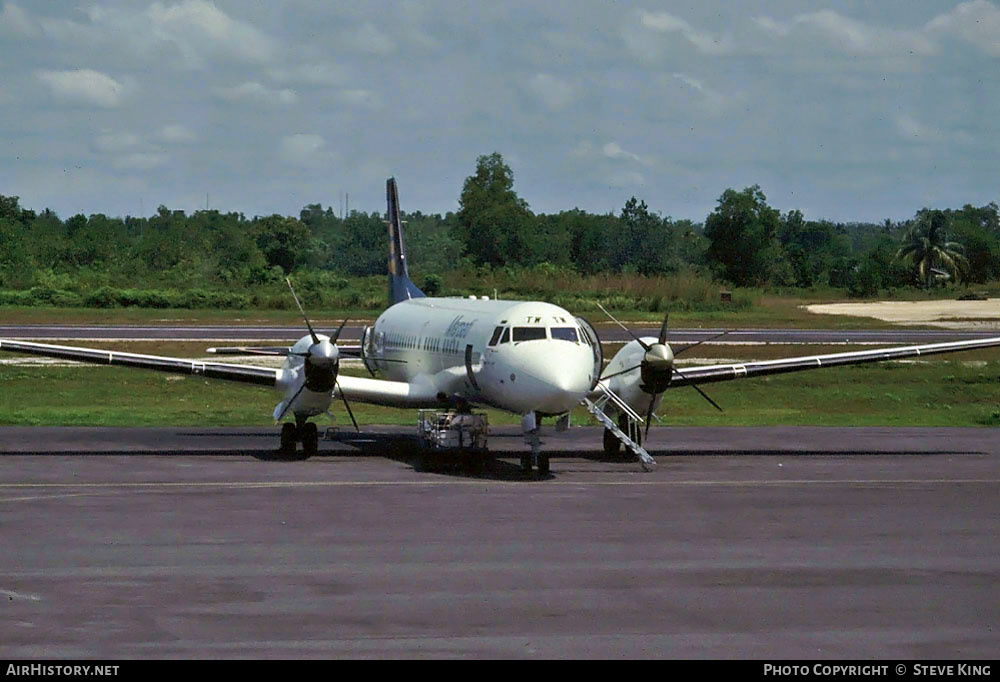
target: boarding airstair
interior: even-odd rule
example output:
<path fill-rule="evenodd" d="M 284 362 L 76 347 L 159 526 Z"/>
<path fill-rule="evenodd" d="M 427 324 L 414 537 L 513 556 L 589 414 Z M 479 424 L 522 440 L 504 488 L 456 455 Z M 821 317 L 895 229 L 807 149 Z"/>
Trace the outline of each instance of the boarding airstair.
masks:
<path fill-rule="evenodd" d="M 637 442 L 640 431 L 640 427 L 644 422 L 643 418 L 601 381 L 596 386 L 603 393 L 595 402 L 585 397 L 583 403 L 587 410 L 609 431 L 624 444 L 627 450 L 635 453 L 638 457 L 644 470 L 649 471 L 656 467 L 655 461 L 643 447 Z M 629 434 L 625 433 L 612 418 L 607 415 L 603 408 L 610 402 L 627 418 Z"/>

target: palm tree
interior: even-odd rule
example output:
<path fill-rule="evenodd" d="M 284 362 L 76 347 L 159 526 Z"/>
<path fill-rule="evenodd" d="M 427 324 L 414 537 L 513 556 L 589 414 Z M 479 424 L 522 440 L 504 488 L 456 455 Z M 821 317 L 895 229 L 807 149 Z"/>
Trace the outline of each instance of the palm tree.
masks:
<path fill-rule="evenodd" d="M 933 278 L 932 269 L 937 263 L 950 269 L 957 279 L 965 276 L 968 269 L 968 261 L 964 254 L 964 247 L 957 242 L 947 241 L 946 228 L 946 217 L 942 211 L 921 211 L 918 218 L 905 235 L 901 246 L 895 254 L 894 260 L 910 261 L 916 268 L 920 277 L 924 282 L 925 288 L 929 289 Z"/>

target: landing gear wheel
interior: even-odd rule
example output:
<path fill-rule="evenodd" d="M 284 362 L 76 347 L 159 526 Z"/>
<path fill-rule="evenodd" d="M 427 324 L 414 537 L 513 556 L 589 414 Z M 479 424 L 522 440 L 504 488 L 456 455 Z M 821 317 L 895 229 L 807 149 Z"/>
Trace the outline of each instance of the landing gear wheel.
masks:
<path fill-rule="evenodd" d="M 527 474 L 532 471 L 532 454 L 529 453 L 521 455 L 521 468 L 522 472 Z"/>
<path fill-rule="evenodd" d="M 300 439 L 303 445 L 303 453 L 306 458 L 314 456 L 318 453 L 318 429 L 315 423 L 308 422 L 302 426 L 299 432 Z"/>
<path fill-rule="evenodd" d="M 471 475 L 477 476 L 481 474 L 483 470 L 483 462 L 482 458 L 473 453 L 465 456 L 462 461 L 462 466 L 463 470 Z"/>
<path fill-rule="evenodd" d="M 548 475 L 550 470 L 550 466 L 549 455 L 546 453 L 539 453 L 538 458 L 538 475 Z"/>
<path fill-rule="evenodd" d="M 296 450 L 297 434 L 296 426 L 289 422 L 285 422 L 282 427 L 280 441 L 279 455 L 283 457 L 290 457 L 294 456 Z"/>
<path fill-rule="evenodd" d="M 621 443 L 611 430 L 605 428 L 603 434 L 603 448 L 606 455 L 616 457 L 620 455 L 621 447 Z"/>

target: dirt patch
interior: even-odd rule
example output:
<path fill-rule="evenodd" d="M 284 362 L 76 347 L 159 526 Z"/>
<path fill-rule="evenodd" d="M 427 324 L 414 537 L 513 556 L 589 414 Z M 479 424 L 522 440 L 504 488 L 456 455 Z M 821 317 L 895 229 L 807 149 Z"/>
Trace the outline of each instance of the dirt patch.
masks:
<path fill-rule="evenodd" d="M 925 301 L 884 301 L 864 303 L 813 304 L 805 307 L 811 313 L 869 317 L 902 325 L 931 325 L 954 329 L 983 330 L 1000 329 L 1000 299 L 993 298 L 983 301 L 967 301 L 947 300 Z"/>

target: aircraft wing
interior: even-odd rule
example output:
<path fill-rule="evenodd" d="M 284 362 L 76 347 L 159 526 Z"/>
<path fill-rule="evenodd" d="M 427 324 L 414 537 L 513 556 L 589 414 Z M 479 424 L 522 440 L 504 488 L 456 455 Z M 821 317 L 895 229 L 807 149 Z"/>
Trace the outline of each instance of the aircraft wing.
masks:
<path fill-rule="evenodd" d="M 198 375 L 207 378 L 225 380 L 274 387 L 277 383 L 280 370 L 269 368 L 241 365 L 205 362 L 195 360 L 104 350 L 16 341 L 0 340 L 0 350 L 105 365 L 122 366 L 182 374 Z"/>
<path fill-rule="evenodd" d="M 250 347 L 240 346 L 242 347 L 211 347 L 206 349 L 207 353 L 215 355 L 238 355 L 242 356 L 251 355 L 278 356 L 287 356 L 291 350 L 291 346 L 269 347 L 260 347 L 256 346 Z"/>
<path fill-rule="evenodd" d="M 238 347 L 211 347 L 206 349 L 206 353 L 218 355 L 243 355 L 288 356 L 292 346 L 279 346 L 275 347 L 265 346 L 240 346 Z M 338 351 L 342 357 L 361 358 L 361 345 L 342 345 L 338 344 Z"/>
<path fill-rule="evenodd" d="M 1000 346 L 1000 337 L 992 338 L 849 352 L 819 355 L 793 357 L 775 360 L 718 365 L 685 367 L 677 371 L 670 383 L 670 388 L 694 384 L 702 384 L 769 375 L 832 367 L 867 363 L 994 347 Z"/>

